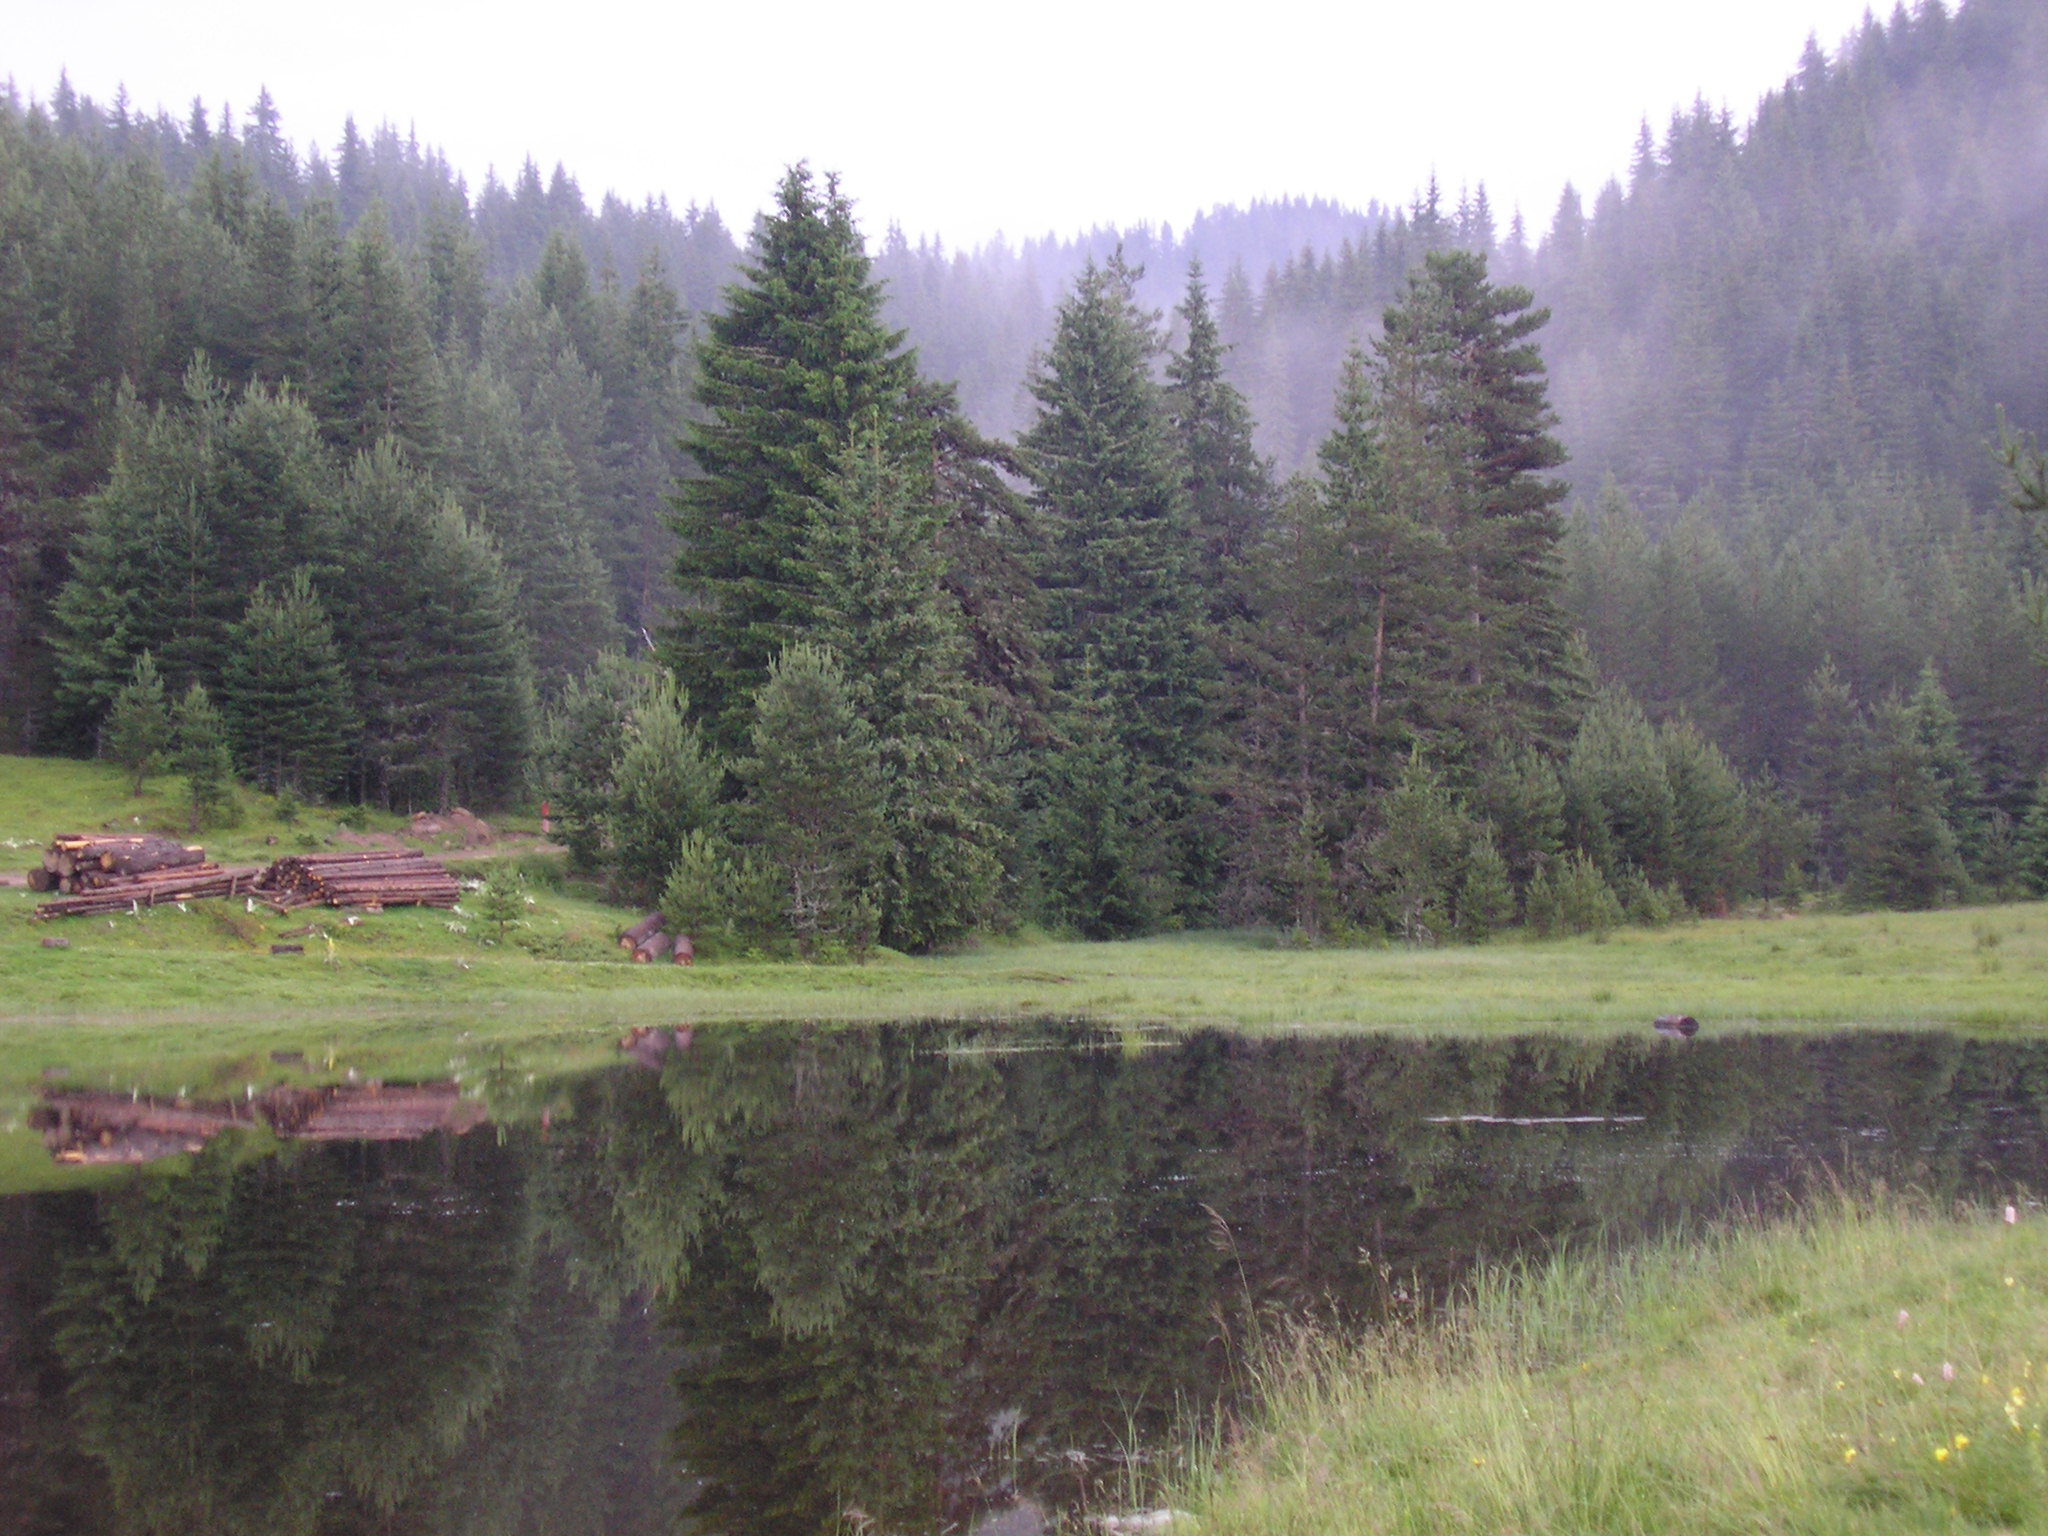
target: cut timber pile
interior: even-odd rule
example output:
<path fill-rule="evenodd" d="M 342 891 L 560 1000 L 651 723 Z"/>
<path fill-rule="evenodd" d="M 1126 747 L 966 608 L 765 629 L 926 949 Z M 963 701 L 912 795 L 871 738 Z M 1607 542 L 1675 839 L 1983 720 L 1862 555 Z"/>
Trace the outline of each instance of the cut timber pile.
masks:
<path fill-rule="evenodd" d="M 256 895 L 280 912 L 316 905 L 375 907 L 413 905 L 453 908 L 460 898 L 460 885 L 439 861 L 405 850 L 302 855 L 279 859 L 259 876 L 254 887 Z"/>
<path fill-rule="evenodd" d="M 163 870 L 188 868 L 206 864 L 204 849 L 154 835 L 88 836 L 59 836 L 41 856 L 41 868 L 28 871 L 31 890 L 73 893 L 99 888 L 119 878 Z"/>
<path fill-rule="evenodd" d="M 28 873 L 31 890 L 62 892 L 61 898 L 40 904 L 37 917 L 89 916 L 124 912 L 131 907 L 237 894 L 253 885 L 254 871 L 224 869 L 206 859 L 204 849 L 153 836 L 57 837 L 43 856 L 41 867 Z"/>
<path fill-rule="evenodd" d="M 620 936 L 619 946 L 630 953 L 635 963 L 650 963 L 663 960 L 686 966 L 694 963 L 694 945 L 688 934 L 672 936 L 664 931 L 666 920 L 663 914 L 654 912 L 627 928 Z"/>

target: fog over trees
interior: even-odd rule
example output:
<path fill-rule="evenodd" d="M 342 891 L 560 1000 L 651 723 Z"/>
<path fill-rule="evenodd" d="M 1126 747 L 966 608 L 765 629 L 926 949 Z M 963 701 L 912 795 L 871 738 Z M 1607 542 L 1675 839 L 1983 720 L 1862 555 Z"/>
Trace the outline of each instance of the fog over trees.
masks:
<path fill-rule="evenodd" d="M 574 859 L 624 894 L 694 912 L 705 950 L 925 948 L 1022 918 L 1097 937 L 1208 922 L 1270 924 L 1305 938 L 1478 939 L 1514 921 L 1564 931 L 1817 892 L 1859 903 L 1919 905 L 2048 889 L 2048 727 L 2039 464 L 2022 437 L 1999 463 L 2000 407 L 2018 431 L 2048 427 L 2048 179 L 2035 124 L 2048 106 L 2048 18 L 2020 0 L 1929 1 L 1803 59 L 1746 124 L 1701 105 L 1640 136 L 1629 176 L 1528 220 L 1471 186 L 1359 210 L 1303 199 L 1215 209 L 1191 222 L 960 251 L 859 225 L 855 188 L 795 166 L 743 245 L 712 210 L 586 199 L 567 168 L 467 187 L 434 148 L 386 127 L 302 151 L 273 101 L 148 114 L 55 91 L 0 96 L 0 726 L 9 748 L 140 758 L 152 699 L 214 699 L 238 774 L 265 789 L 407 806 L 548 796 L 567 812 Z"/>

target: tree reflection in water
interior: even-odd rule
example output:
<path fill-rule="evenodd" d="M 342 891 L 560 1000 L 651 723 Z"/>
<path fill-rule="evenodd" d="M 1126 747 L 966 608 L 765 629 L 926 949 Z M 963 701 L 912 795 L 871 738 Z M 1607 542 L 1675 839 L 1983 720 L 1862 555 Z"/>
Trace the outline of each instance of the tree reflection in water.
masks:
<path fill-rule="evenodd" d="M 2048 1048 L 1929 1034 L 1673 1041 L 1256 1040 L 1210 1033 L 1144 1049 L 1076 1026 L 1030 1033 L 906 1025 L 890 1029 L 703 1031 L 655 1072 L 626 1067 L 558 1085 L 552 1122 L 404 1143 L 287 1146 L 224 1134 L 179 1168 L 137 1170 L 103 1192 L 0 1201 L 0 1531 L 289 1532 L 814 1532 L 862 1518 L 880 1532 L 955 1529 L 1017 1495 L 1072 1506 L 1119 1451 L 1229 1400 L 1244 1346 L 1278 1314 L 1310 1310 L 1369 1325 L 1441 1292 L 1474 1260 L 1572 1240 L 1618 1240 L 1693 1213 L 1794 1197 L 1816 1177 L 1879 1176 L 1947 1195 L 2041 1186 Z M 1429 1122 L 1480 1114 L 1593 1123 L 1521 1126 Z"/>

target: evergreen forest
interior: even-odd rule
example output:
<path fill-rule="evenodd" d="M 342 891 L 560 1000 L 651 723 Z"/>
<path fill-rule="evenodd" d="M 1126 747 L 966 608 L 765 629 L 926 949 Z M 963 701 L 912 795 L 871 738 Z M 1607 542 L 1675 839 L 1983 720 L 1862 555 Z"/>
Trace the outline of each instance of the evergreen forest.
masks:
<path fill-rule="evenodd" d="M 2048 430 L 2047 12 L 2025 0 L 1924 1 L 1803 58 L 1746 123 L 1702 105 L 1640 135 L 1626 182 L 1566 195 L 1542 227 L 1493 208 L 1483 185 L 1358 210 L 1307 199 L 1214 209 L 1192 221 L 957 250 L 861 226 L 853 193 L 821 166 L 793 165 L 744 236 L 708 208 L 588 200 L 567 168 L 469 187 L 437 150 L 389 127 L 296 146 L 274 101 L 151 113 L 75 93 L 0 92 L 0 744 L 187 777 L 195 829 L 249 791 L 404 809 L 550 803 L 574 864 L 624 900 L 659 906 L 705 953 L 926 951 L 1021 922 L 1096 939 L 1213 924 L 1268 928 L 1293 942 L 1481 942 L 1508 928 L 1563 934 L 1810 899 L 1902 909 L 2048 893 L 2048 474 L 2030 432 Z"/>

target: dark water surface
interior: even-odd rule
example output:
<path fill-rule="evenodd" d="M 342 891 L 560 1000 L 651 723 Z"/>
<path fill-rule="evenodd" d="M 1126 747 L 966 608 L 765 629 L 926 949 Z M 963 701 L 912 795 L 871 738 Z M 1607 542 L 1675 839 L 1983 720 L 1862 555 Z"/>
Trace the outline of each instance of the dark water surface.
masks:
<path fill-rule="evenodd" d="M 658 1060 L 487 1099 L 488 1122 L 444 1110 L 398 1132 L 339 1102 L 298 1102 L 292 1121 L 213 1133 L 196 1154 L 118 1172 L 94 1190 L 0 1199 L 0 1532 L 762 1532 L 966 1530 L 1019 1498 L 1070 1509 L 1126 1447 L 1165 1436 L 1176 1414 L 1229 1400 L 1242 1341 L 1279 1311 L 1379 1321 L 1441 1291 L 1475 1261 L 1784 1199 L 1823 1179 L 1880 1177 L 1946 1196 L 2003 1197 L 2048 1186 L 2048 1044 L 1971 1041 L 1940 1034 L 1614 1041 L 1255 1040 L 1214 1033 L 1140 1045 L 1081 1029 L 706 1031 Z"/>

